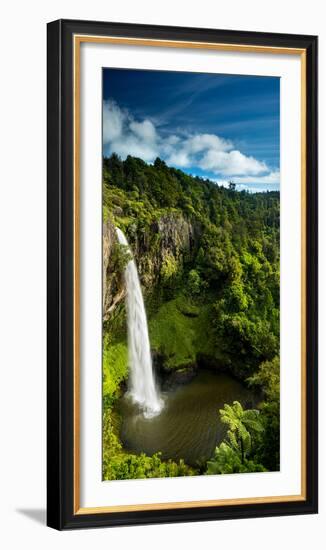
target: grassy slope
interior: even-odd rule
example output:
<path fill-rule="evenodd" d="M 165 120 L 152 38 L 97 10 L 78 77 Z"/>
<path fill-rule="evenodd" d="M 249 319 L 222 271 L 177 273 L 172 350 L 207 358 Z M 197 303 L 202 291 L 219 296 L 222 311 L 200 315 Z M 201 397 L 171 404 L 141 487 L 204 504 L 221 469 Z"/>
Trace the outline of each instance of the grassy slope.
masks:
<path fill-rule="evenodd" d="M 163 304 L 155 315 L 149 320 L 149 330 L 152 349 L 160 353 L 165 357 L 165 367 L 172 370 L 191 366 L 196 363 L 198 354 L 203 354 L 216 357 L 217 353 L 214 343 L 213 333 L 210 330 L 210 305 L 206 305 L 196 306 L 191 303 L 183 296 L 180 296 L 175 299 Z"/>
<path fill-rule="evenodd" d="M 219 360 L 224 360 L 215 343 L 216 339 L 210 327 L 211 304 L 196 305 L 184 296 L 180 294 L 178 297 L 162 304 L 149 320 L 149 331 L 152 350 L 161 354 L 165 359 L 164 364 L 166 369 L 173 370 L 190 367 L 195 364 L 199 354 Z M 119 340 L 109 343 L 108 339 L 104 339 L 103 362 L 103 395 L 112 397 L 118 395 L 120 384 L 128 377 L 128 358 L 126 337 L 121 334 Z"/>

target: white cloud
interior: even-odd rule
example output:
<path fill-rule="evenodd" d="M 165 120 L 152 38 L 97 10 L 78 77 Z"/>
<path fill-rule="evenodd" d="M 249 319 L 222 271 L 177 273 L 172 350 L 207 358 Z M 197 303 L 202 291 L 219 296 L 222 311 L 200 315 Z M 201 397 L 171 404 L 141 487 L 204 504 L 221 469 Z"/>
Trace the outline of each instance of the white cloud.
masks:
<path fill-rule="evenodd" d="M 138 122 L 132 121 L 129 126 L 130 130 L 142 140 L 146 141 L 147 142 L 154 142 L 156 139 L 156 130 L 152 122 L 148 120 L 144 120 L 143 122 Z"/>
<path fill-rule="evenodd" d="M 210 151 L 218 151 L 222 152 L 232 149 L 232 142 L 224 139 L 212 134 L 196 134 L 182 140 L 176 136 L 170 136 L 169 147 L 165 148 L 165 152 L 167 153 L 167 163 L 181 167 L 196 166 L 206 168 L 200 164 L 203 162 L 203 155 Z"/>
<path fill-rule="evenodd" d="M 249 176 L 237 177 L 233 180 L 237 183 L 242 184 L 260 183 L 269 184 L 279 184 L 280 180 L 280 172 L 278 171 L 272 171 L 266 175 L 257 177 Z"/>
<path fill-rule="evenodd" d="M 122 132 L 124 119 L 127 117 L 113 101 L 109 100 L 104 102 L 103 107 L 103 139 L 104 143 L 112 142 L 122 136 Z"/>
<path fill-rule="evenodd" d="M 200 162 L 200 167 L 213 173 L 233 176 L 246 175 L 252 175 L 261 174 L 268 171 L 266 164 L 257 160 L 252 157 L 244 155 L 239 150 L 234 150 L 227 152 L 214 149 L 209 149 L 204 155 Z"/>
<path fill-rule="evenodd" d="M 166 160 L 167 160 L 167 164 L 172 165 L 174 165 L 182 168 L 189 167 L 191 164 L 191 160 L 187 152 L 183 149 L 171 152 L 171 153 Z"/>
<path fill-rule="evenodd" d="M 148 162 L 152 161 L 158 156 L 160 151 L 157 146 L 157 137 L 156 130 L 152 122 L 148 120 L 144 120 L 140 122 L 134 120 L 127 110 L 122 110 L 113 100 L 106 100 L 103 105 L 103 144 L 109 148 L 110 152 L 115 152 L 124 159 L 129 155 L 139 157 Z"/>
<path fill-rule="evenodd" d="M 227 151 L 233 148 L 232 142 L 219 137 L 213 134 L 198 134 L 192 137 L 191 137 L 186 140 L 184 146 L 186 150 L 190 153 L 199 153 L 203 151 L 210 150 Z"/>
<path fill-rule="evenodd" d="M 181 138 L 180 137 L 175 135 L 171 135 L 165 140 L 168 145 L 172 146 L 178 144 L 181 140 Z"/>
<path fill-rule="evenodd" d="M 148 162 L 153 162 L 157 156 L 165 160 L 167 164 L 182 168 L 189 167 L 198 168 L 222 176 L 237 177 L 239 184 L 252 183 L 257 182 L 257 178 L 265 178 L 265 183 L 275 183 L 279 176 L 278 172 L 270 172 L 267 165 L 251 156 L 247 156 L 235 148 L 232 142 L 214 134 L 194 134 L 183 137 L 179 131 L 174 135 L 165 136 L 159 133 L 151 120 L 145 119 L 141 121 L 137 120 L 126 110 L 121 109 L 117 103 L 112 100 L 106 100 L 103 105 L 103 142 L 106 152 L 110 153 L 115 152 L 124 159 L 128 155 L 139 157 Z"/>
<path fill-rule="evenodd" d="M 237 185 L 237 189 L 241 190 L 244 189 L 252 191 L 258 190 L 265 190 L 269 188 L 274 189 L 279 186 L 280 182 L 280 171 L 273 171 L 268 174 L 261 176 L 251 176 L 235 177 L 231 179 Z M 217 178 L 213 180 L 217 185 L 225 187 L 229 187 L 229 183 L 231 178 L 227 179 L 221 179 Z"/>

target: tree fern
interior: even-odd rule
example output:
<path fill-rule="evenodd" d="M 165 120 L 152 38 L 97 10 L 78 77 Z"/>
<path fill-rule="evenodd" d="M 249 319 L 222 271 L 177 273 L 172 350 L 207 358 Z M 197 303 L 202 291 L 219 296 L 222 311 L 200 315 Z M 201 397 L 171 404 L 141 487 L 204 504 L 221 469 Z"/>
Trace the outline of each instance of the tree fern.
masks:
<path fill-rule="evenodd" d="M 233 405 L 225 404 L 223 409 L 220 409 L 220 416 L 223 423 L 227 424 L 229 429 L 227 433 L 227 436 L 230 448 L 241 454 L 241 462 L 244 463 L 246 457 L 248 456 L 252 449 L 252 441 L 256 434 L 262 433 L 264 429 L 259 416 L 260 414 L 258 410 L 252 409 L 244 410 L 242 406 L 238 401 L 234 401 Z"/>

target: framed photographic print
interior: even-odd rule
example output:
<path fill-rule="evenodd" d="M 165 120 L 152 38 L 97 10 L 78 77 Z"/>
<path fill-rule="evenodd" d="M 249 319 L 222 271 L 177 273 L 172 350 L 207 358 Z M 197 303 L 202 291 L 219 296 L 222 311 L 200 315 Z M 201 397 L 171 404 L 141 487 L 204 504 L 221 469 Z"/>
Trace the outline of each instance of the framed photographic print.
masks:
<path fill-rule="evenodd" d="M 317 37 L 309 36 L 62 20 L 48 23 L 48 525 L 58 529 L 317 513 Z"/>

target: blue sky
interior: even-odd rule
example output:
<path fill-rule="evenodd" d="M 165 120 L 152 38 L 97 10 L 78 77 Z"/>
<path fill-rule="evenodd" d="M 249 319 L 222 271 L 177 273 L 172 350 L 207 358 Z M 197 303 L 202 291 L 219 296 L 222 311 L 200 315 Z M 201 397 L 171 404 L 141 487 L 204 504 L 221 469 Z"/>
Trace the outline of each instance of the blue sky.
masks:
<path fill-rule="evenodd" d="M 153 162 L 157 156 L 166 161 L 168 165 L 177 167 L 188 173 L 210 178 L 223 186 L 231 179 L 238 184 L 238 189 L 261 190 L 279 189 L 279 165 L 280 149 L 279 138 L 280 124 L 279 101 L 279 77 L 265 77 L 123 69 L 103 69 L 103 151 L 105 156 L 115 152 L 124 159 L 128 154 L 139 157 L 148 162 Z"/>

